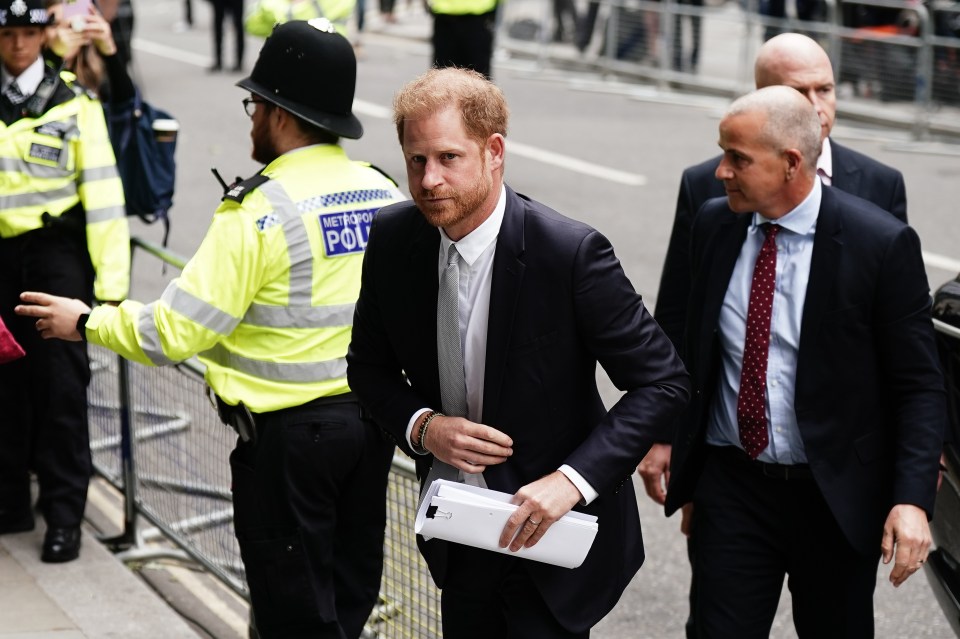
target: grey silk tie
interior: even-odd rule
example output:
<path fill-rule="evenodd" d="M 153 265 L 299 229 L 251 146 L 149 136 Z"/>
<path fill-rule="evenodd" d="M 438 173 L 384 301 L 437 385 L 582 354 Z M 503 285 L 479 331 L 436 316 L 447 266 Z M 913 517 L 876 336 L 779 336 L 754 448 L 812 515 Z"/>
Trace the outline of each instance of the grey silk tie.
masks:
<path fill-rule="evenodd" d="M 440 276 L 437 305 L 437 338 L 438 366 L 442 408 L 444 414 L 452 416 L 466 417 L 467 413 L 465 379 L 459 320 L 459 270 L 460 256 L 455 245 L 451 244 L 448 250 L 446 264 Z M 436 479 L 458 481 L 460 477 L 458 469 L 435 458 L 423 486 L 424 490 Z"/>
<path fill-rule="evenodd" d="M 450 244 L 447 256 L 447 264 L 440 277 L 437 307 L 437 331 L 438 365 L 443 413 L 448 415 L 466 417 L 467 413 L 464 367 L 459 318 L 459 270 L 460 256 L 455 244 Z"/>

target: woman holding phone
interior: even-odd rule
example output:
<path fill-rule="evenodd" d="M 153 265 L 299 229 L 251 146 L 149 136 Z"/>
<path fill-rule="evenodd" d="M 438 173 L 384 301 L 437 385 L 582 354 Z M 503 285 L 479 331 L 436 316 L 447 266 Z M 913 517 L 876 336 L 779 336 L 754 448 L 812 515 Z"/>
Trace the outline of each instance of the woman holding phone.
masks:
<path fill-rule="evenodd" d="M 47 0 L 47 10 L 55 22 L 47 29 L 48 50 L 63 61 L 65 68 L 73 72 L 81 85 L 93 92 L 108 106 L 125 103 L 134 97 L 135 87 L 128 73 L 125 60 L 118 54 L 118 49 L 109 23 L 90 0 L 75 0 L 71 3 L 54 0 Z"/>

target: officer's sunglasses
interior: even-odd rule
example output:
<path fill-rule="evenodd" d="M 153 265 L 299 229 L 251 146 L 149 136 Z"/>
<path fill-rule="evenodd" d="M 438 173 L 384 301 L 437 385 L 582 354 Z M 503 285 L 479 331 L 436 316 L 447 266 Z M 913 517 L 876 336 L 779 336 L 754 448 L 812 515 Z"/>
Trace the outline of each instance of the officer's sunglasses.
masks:
<path fill-rule="evenodd" d="M 248 116 L 252 118 L 256 110 L 256 104 L 266 103 L 266 101 L 249 97 L 242 100 L 242 102 L 245 112 Z"/>

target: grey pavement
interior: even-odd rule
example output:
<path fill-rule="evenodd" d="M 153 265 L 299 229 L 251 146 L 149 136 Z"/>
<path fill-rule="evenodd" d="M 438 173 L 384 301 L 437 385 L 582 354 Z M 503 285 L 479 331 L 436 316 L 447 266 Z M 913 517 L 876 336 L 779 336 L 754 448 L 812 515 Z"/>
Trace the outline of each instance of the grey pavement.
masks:
<path fill-rule="evenodd" d="M 39 559 L 44 527 L 41 522 L 33 532 L 0 536 L 0 639 L 112 639 L 117 638 L 196 639 L 198 635 L 153 591 L 96 540 L 91 528 L 84 526 L 80 559 L 62 564 L 44 564 Z"/>

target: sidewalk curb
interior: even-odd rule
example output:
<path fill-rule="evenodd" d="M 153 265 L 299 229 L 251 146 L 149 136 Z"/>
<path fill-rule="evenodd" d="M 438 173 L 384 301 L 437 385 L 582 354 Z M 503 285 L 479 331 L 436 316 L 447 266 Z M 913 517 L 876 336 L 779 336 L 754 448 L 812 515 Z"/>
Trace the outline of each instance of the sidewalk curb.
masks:
<path fill-rule="evenodd" d="M 14 620 L 16 627 L 4 625 L 0 629 L 0 638 L 10 631 L 22 637 L 34 632 L 51 634 L 36 635 L 72 639 L 129 639 L 133 637 L 149 637 L 153 639 L 196 639 L 198 635 L 170 608 L 132 572 L 102 546 L 88 526 L 84 525 L 81 555 L 78 560 L 62 564 L 44 564 L 39 558 L 44 526 L 40 522 L 33 532 L 0 536 L 0 562 L 8 552 L 14 574 L 4 574 L 0 579 L 0 610 L 5 610 L 0 616 Z M 15 607 L 13 600 L 20 588 L 9 588 L 10 584 L 24 586 L 32 581 L 49 602 L 49 607 L 35 597 L 29 599 L 30 605 Z M 56 614 L 54 608 L 62 612 L 62 617 Z"/>

